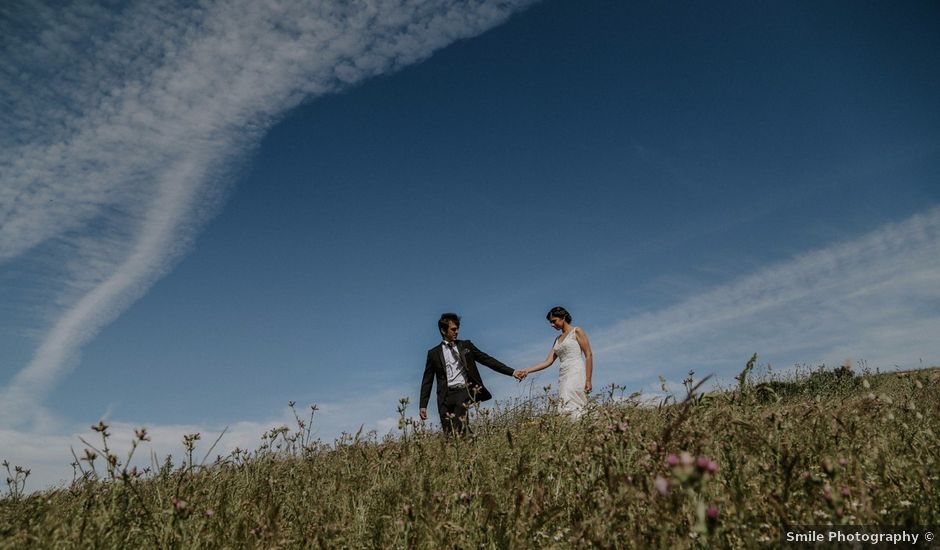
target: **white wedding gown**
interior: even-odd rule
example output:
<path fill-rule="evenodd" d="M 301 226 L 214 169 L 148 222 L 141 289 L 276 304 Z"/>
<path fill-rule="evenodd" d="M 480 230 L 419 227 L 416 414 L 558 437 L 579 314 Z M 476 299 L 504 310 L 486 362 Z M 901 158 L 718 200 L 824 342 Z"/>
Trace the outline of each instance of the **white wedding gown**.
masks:
<path fill-rule="evenodd" d="M 559 388 L 560 408 L 561 412 L 568 414 L 573 418 L 580 418 L 587 403 L 587 395 L 585 391 L 586 373 L 585 360 L 575 334 L 576 329 L 572 328 L 568 335 L 561 338 L 556 342 L 553 349 L 560 362 L 559 377 Z"/>

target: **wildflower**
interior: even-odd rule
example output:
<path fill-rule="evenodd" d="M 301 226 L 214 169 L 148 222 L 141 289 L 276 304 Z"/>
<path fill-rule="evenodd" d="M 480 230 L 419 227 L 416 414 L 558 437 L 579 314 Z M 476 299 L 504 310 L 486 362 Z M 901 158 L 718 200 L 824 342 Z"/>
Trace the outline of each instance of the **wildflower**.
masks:
<path fill-rule="evenodd" d="M 212 517 L 215 515 L 215 511 L 213 508 L 209 508 L 205 510 L 205 513 L 206 517 Z"/>
<path fill-rule="evenodd" d="M 150 441 L 150 438 L 147 432 L 146 428 L 135 429 L 135 434 L 139 441 Z"/>
<path fill-rule="evenodd" d="M 691 466 L 694 462 L 694 457 L 690 453 L 686 452 L 682 452 L 679 457 L 681 464 L 685 466 Z"/>
<path fill-rule="evenodd" d="M 720 514 L 719 509 L 714 505 L 712 505 L 707 508 L 706 512 L 706 516 L 710 521 L 714 522 L 718 520 Z"/>
<path fill-rule="evenodd" d="M 101 433 L 108 429 L 109 426 L 102 421 L 98 421 L 100 422 L 96 425 L 90 427 L 94 431 Z"/>
<path fill-rule="evenodd" d="M 187 506 L 187 502 L 174 496 L 171 498 L 171 502 L 175 510 L 180 511 L 185 510 Z"/>
<path fill-rule="evenodd" d="M 849 488 L 847 487 L 843 487 L 841 490 L 841 495 L 844 497 L 849 497 L 851 494 L 851 492 Z"/>
<path fill-rule="evenodd" d="M 846 467 L 848 463 L 848 460 L 845 458 L 840 458 L 838 459 L 838 463 L 842 468 Z"/>
<path fill-rule="evenodd" d="M 669 454 L 666 459 L 666 464 L 670 467 L 674 467 L 678 465 L 679 463 L 679 458 L 677 455 L 673 454 Z"/>
<path fill-rule="evenodd" d="M 669 482 L 661 476 L 657 476 L 654 481 L 654 487 L 659 494 L 663 496 L 667 495 L 669 491 Z"/>

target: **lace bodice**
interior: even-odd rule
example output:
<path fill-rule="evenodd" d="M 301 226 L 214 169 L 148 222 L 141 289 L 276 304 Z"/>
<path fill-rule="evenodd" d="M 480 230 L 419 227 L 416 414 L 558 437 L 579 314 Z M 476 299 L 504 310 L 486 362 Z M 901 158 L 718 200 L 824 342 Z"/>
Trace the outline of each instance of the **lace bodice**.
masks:
<path fill-rule="evenodd" d="M 577 329 L 573 328 L 568 335 L 561 338 L 555 343 L 554 348 L 556 354 L 559 359 L 561 368 L 567 367 L 584 363 L 583 355 L 575 333 Z"/>

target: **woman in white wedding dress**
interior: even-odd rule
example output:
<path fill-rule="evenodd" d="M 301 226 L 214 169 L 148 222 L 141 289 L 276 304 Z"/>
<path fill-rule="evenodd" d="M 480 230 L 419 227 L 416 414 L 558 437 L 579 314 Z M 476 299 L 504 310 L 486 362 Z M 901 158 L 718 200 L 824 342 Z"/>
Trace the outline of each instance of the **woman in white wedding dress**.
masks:
<path fill-rule="evenodd" d="M 558 306 L 550 310 L 546 317 L 553 328 L 562 332 L 556 339 L 546 360 L 523 371 L 520 380 L 530 373 L 546 369 L 558 358 L 560 363 L 559 372 L 559 388 L 560 410 L 574 418 L 580 418 L 587 403 L 587 395 L 592 389 L 591 377 L 592 379 L 593 361 L 591 347 L 586 333 L 580 328 L 571 325 L 571 316 L 565 308 Z"/>

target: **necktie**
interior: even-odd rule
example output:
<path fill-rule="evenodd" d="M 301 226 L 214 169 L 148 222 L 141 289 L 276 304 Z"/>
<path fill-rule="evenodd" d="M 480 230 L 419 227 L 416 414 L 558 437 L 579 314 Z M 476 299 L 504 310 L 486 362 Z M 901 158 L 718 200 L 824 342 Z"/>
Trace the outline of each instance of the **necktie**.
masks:
<path fill-rule="evenodd" d="M 458 348 L 454 342 L 447 343 L 447 345 L 453 357 L 457 364 L 462 370 L 464 366 L 462 357 L 460 355 Z"/>

